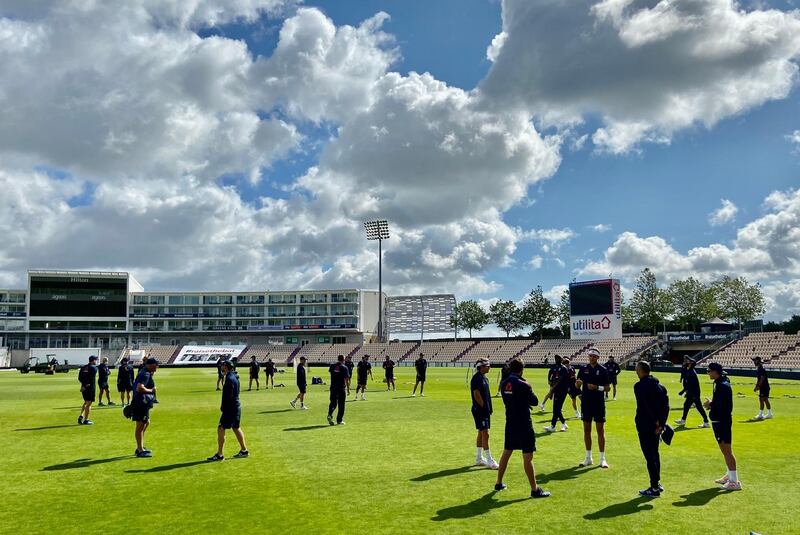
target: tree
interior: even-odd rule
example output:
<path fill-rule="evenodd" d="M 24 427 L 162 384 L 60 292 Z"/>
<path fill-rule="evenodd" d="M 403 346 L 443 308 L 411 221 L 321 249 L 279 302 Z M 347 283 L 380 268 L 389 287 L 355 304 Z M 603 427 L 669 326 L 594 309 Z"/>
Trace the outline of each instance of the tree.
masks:
<path fill-rule="evenodd" d="M 472 337 L 472 330 L 476 329 L 480 330 L 489 323 L 489 316 L 483 308 L 475 300 L 466 300 L 457 304 L 450 318 L 450 326 L 456 329 L 462 328 L 468 330 L 470 338 Z"/>
<path fill-rule="evenodd" d="M 692 277 L 687 279 L 674 281 L 667 290 L 670 299 L 674 309 L 675 319 L 681 326 L 689 326 L 692 330 L 696 330 L 702 321 L 711 319 L 719 314 L 715 298 L 715 290 Z"/>
<path fill-rule="evenodd" d="M 712 287 L 716 297 L 716 301 L 723 316 L 727 319 L 736 322 L 740 329 L 744 322 L 764 314 L 765 310 L 765 303 L 762 289 L 759 283 L 750 285 L 744 277 L 735 277 L 726 276 L 712 284 Z"/>
<path fill-rule="evenodd" d="M 544 295 L 541 286 L 537 286 L 526 298 L 521 308 L 522 326 L 531 326 L 531 336 L 538 334 L 540 340 L 544 327 L 556 320 L 556 309 Z"/>
<path fill-rule="evenodd" d="M 491 304 L 489 313 L 492 323 L 505 332 L 507 339 L 511 333 L 518 330 L 522 327 L 520 311 L 517 306 L 513 301 L 509 300 L 505 301 L 501 300 Z"/>
<path fill-rule="evenodd" d="M 672 307 L 668 292 L 662 289 L 658 288 L 655 274 L 649 268 L 645 268 L 638 277 L 630 307 L 632 315 L 642 328 L 656 332 L 657 327 L 662 323 L 671 312 Z"/>
<path fill-rule="evenodd" d="M 570 330 L 570 293 L 567 287 L 561 294 L 559 302 L 556 306 L 556 320 L 561 329 L 563 336 L 569 336 Z"/>

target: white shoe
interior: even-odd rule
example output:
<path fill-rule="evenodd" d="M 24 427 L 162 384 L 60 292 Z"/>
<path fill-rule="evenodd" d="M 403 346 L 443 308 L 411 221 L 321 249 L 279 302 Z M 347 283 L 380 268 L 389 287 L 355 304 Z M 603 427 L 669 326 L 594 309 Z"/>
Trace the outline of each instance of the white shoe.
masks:
<path fill-rule="evenodd" d="M 544 412 L 545 410 L 545 406 L 543 403 L 539 408 L 540 412 Z"/>
<path fill-rule="evenodd" d="M 490 459 L 486 461 L 486 466 L 491 469 L 494 470 L 498 470 L 499 466 L 497 462 L 493 459 Z"/>
<path fill-rule="evenodd" d="M 364 401 L 366 400 L 365 396 L 362 395 L 361 400 Z"/>
<path fill-rule="evenodd" d="M 679 420 L 675 420 L 675 424 L 679 426 L 681 426 L 685 425 L 686 421 L 683 419 L 677 419 Z"/>
<path fill-rule="evenodd" d="M 615 395 L 613 398 L 613 401 L 617 401 L 617 399 Z"/>
<path fill-rule="evenodd" d="M 353 401 L 357 401 L 358 400 L 358 396 L 355 396 L 353 399 Z"/>
<path fill-rule="evenodd" d="M 564 432 L 568 430 L 568 425 L 565 423 L 563 423 L 560 429 L 561 432 Z"/>
<path fill-rule="evenodd" d="M 575 418 L 580 419 L 581 417 L 581 413 L 578 411 L 576 411 L 575 414 Z"/>
<path fill-rule="evenodd" d="M 475 462 L 475 466 L 484 466 L 487 464 L 485 460 L 481 457 L 477 457 Z"/>
<path fill-rule="evenodd" d="M 726 475 L 714 481 L 717 484 L 723 485 L 729 482 L 729 477 L 730 476 Z"/>
<path fill-rule="evenodd" d="M 721 487 L 725 490 L 731 491 L 735 491 L 742 490 L 742 486 L 741 482 L 738 481 L 734 483 L 734 482 L 729 480 Z"/>
<path fill-rule="evenodd" d="M 415 395 L 413 392 L 410 397 L 415 397 Z"/>
<path fill-rule="evenodd" d="M 766 419 L 773 419 L 773 414 L 769 413 L 763 418 Z"/>
<path fill-rule="evenodd" d="M 290 405 L 291 405 L 293 409 L 296 408 L 296 403 L 293 399 L 293 401 L 290 401 Z"/>
<path fill-rule="evenodd" d="M 754 417 L 754 420 L 758 420 L 759 421 L 764 419 L 764 415 L 760 413 L 758 415 Z"/>
<path fill-rule="evenodd" d="M 710 423 L 706 422 L 705 422 L 697 427 L 702 428 L 709 428 L 711 427 Z"/>
<path fill-rule="evenodd" d="M 585 467 L 593 465 L 593 459 L 591 458 L 587 458 L 578 465 L 584 467 Z"/>
<path fill-rule="evenodd" d="M 421 392 L 420 397 L 425 397 L 423 392 L 422 394 Z"/>
<path fill-rule="evenodd" d="M 309 410 L 309 408 L 308 407 L 303 405 L 303 406 L 300 407 L 300 410 Z"/>
<path fill-rule="evenodd" d="M 549 433 L 555 432 L 555 427 L 553 426 L 545 426 L 543 429 Z"/>
<path fill-rule="evenodd" d="M 604 469 L 608 469 L 609 467 L 609 466 L 605 459 L 602 459 L 600 462 L 600 467 Z"/>

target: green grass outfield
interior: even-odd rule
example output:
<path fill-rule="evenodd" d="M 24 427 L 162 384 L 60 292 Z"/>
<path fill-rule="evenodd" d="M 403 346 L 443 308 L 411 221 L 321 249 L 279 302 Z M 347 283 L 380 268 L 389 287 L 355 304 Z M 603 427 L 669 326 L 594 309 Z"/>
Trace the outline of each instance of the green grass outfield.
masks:
<path fill-rule="evenodd" d="M 693 429 L 701 421 L 695 411 L 689 416 L 690 429 L 677 434 L 672 448 L 662 446 L 663 483 L 667 490 L 660 499 L 639 499 L 636 492 L 647 485 L 647 473 L 634 431 L 633 372 L 622 372 L 619 401 L 608 403 L 607 452 L 610 470 L 575 468 L 584 455 L 580 422 L 569 420 L 569 432 L 543 436 L 541 430 L 549 414 L 534 414 L 538 451 L 534 458 L 540 484 L 554 495 L 548 500 L 531 500 L 518 453 L 510 460 L 506 491 L 494 494 L 495 471 L 474 467 L 474 434 L 465 369 L 429 369 L 426 398 L 410 398 L 412 368 L 399 368 L 397 393 L 382 392 L 380 382 L 371 382 L 367 402 L 347 402 L 346 426 L 329 427 L 325 422 L 328 394 L 325 386 L 309 386 L 309 411 L 292 410 L 287 402 L 295 396 L 293 373 L 278 375 L 288 388 L 242 393 L 243 425 L 252 457 L 212 464 L 203 461 L 215 451 L 219 395 L 214 389 L 216 370 L 161 369 L 155 374 L 161 403 L 153 410 L 147 445 L 155 452 L 152 459 L 134 459 L 133 423 L 123 418 L 119 406 L 93 410 L 94 427 L 75 425 L 80 403 L 76 372 L 55 376 L 0 372 L 0 424 L 4 434 L 0 479 L 0 532 L 7 533 L 356 533 L 745 533 L 800 534 L 796 508 L 800 500 L 800 429 L 800 382 L 773 379 L 774 421 L 746 422 L 758 411 L 751 378 L 733 378 L 735 398 L 734 449 L 745 491 L 733 493 L 720 492 L 712 481 L 726 471 L 710 429 Z M 500 399 L 495 399 L 492 442 L 495 458 L 501 455 L 504 417 Z M 662 374 L 674 408 L 679 405 L 677 374 Z M 546 370 L 525 370 L 539 396 L 544 392 Z M 236 439 L 229 433 L 226 455 L 237 452 Z M 710 396 L 710 383 L 703 377 L 704 396 Z M 323 375 L 323 369 L 313 368 L 310 375 Z M 491 371 L 491 381 L 496 386 L 497 370 Z"/>

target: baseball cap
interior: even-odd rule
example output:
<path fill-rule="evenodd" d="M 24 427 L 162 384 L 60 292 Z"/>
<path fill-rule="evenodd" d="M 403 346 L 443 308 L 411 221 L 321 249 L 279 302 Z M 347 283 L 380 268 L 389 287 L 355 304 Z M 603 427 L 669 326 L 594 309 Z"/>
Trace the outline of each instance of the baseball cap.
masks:
<path fill-rule="evenodd" d="M 480 368 L 485 366 L 489 366 L 491 365 L 490 361 L 486 358 L 480 358 L 476 361 L 475 366 L 475 368 Z"/>
<path fill-rule="evenodd" d="M 88 359 L 90 362 L 98 360 L 98 357 L 94 355 L 90 355 Z"/>
<path fill-rule="evenodd" d="M 151 357 L 147 359 L 146 358 L 145 365 L 160 365 L 160 362 L 156 359 L 152 357 Z"/>
<path fill-rule="evenodd" d="M 713 362 L 708 365 L 708 370 L 712 370 L 718 372 L 718 373 L 722 373 L 723 369 L 722 365 L 718 363 L 714 362 Z"/>
<path fill-rule="evenodd" d="M 302 361 L 303 361 L 307 360 L 305 356 L 302 356 L 298 359 Z"/>
<path fill-rule="evenodd" d="M 762 362 L 762 358 L 760 356 L 757 356 L 752 358 L 752 360 L 755 362 Z"/>
<path fill-rule="evenodd" d="M 599 350 L 593 347 L 587 350 L 587 356 L 593 356 L 600 357 L 601 355 Z"/>

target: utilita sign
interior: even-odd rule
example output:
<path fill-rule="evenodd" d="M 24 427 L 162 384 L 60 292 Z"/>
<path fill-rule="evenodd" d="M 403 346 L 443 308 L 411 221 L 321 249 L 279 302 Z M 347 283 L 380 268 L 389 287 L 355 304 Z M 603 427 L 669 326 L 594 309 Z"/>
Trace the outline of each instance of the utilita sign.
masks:
<path fill-rule="evenodd" d="M 578 282 L 570 285 L 571 308 L 570 321 L 572 339 L 597 339 L 622 338 L 622 326 L 621 309 L 622 299 L 620 283 L 618 279 L 604 279 L 593 281 Z"/>

